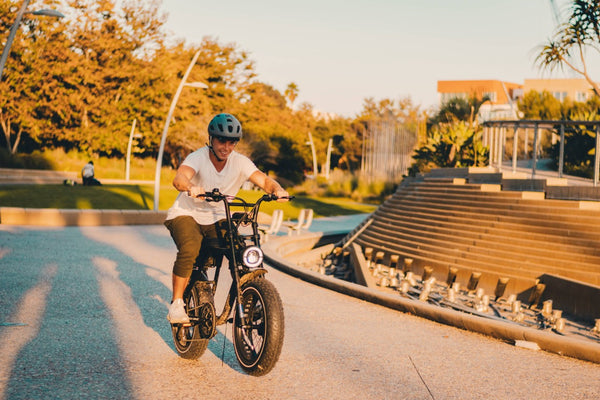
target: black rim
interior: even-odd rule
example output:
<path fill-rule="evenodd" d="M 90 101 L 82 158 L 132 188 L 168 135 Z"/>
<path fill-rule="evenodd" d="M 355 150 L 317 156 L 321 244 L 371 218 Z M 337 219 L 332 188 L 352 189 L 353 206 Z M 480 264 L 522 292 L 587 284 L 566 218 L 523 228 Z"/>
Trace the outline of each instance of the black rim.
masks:
<path fill-rule="evenodd" d="M 194 337 L 195 329 L 196 329 L 195 325 L 188 326 L 176 325 L 178 326 L 173 326 L 175 343 L 178 348 L 182 350 L 186 350 L 191 344 L 191 341 Z M 186 303 L 186 308 L 188 312 L 188 317 L 192 320 L 197 318 L 199 311 L 196 305 L 196 297 L 193 289 L 190 294 L 184 299 Z"/>
<path fill-rule="evenodd" d="M 245 365 L 250 366 L 258 361 L 261 355 L 264 347 L 267 330 L 266 313 L 265 315 L 264 303 L 260 294 L 254 287 L 248 287 L 243 294 L 243 308 L 246 315 L 246 323 L 243 327 L 238 315 L 238 322 L 235 329 L 238 354 Z"/>

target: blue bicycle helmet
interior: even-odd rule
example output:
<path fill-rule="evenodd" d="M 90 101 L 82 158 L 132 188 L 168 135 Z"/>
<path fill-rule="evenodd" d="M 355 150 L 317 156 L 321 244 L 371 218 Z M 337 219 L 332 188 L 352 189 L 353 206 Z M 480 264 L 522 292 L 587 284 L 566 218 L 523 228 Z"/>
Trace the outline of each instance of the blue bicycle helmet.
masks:
<path fill-rule="evenodd" d="M 216 136 L 221 138 L 232 139 L 236 139 L 238 140 L 242 138 L 242 128 L 241 124 L 233 115 L 226 113 L 220 113 L 214 117 L 211 121 L 208 126 L 208 132 L 210 136 Z"/>

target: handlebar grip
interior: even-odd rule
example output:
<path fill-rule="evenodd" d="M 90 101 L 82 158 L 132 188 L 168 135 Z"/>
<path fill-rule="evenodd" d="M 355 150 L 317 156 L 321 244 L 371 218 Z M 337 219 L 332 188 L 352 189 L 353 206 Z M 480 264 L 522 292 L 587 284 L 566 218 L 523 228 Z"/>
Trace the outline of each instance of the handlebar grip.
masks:
<path fill-rule="evenodd" d="M 273 194 L 265 194 L 263 197 L 263 201 L 275 201 L 281 199 L 286 199 L 291 200 L 295 198 L 295 196 L 286 196 L 278 197 L 277 195 Z"/>
<path fill-rule="evenodd" d="M 206 192 L 202 194 L 198 194 L 198 195 L 194 197 L 198 198 L 203 198 L 208 202 L 215 201 L 219 201 L 225 196 L 217 189 L 212 189 L 214 190 L 210 192 Z"/>

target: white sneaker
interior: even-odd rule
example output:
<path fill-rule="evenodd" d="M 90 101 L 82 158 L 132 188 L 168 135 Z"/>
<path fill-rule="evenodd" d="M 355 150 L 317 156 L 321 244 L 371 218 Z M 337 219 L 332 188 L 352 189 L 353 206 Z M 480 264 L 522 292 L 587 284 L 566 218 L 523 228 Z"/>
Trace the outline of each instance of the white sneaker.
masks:
<path fill-rule="evenodd" d="M 184 303 L 182 299 L 175 299 L 169 307 L 169 311 L 167 316 L 167 320 L 172 324 L 186 324 L 190 322 L 188 316 L 186 312 Z"/>

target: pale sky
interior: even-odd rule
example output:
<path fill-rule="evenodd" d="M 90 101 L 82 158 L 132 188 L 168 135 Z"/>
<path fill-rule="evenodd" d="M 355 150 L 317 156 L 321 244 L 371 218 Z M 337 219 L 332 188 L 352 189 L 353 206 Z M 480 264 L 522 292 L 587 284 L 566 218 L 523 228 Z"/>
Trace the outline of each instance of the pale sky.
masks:
<path fill-rule="evenodd" d="M 409 96 L 424 110 L 438 104 L 437 80 L 494 79 L 523 84 L 524 79 L 550 77 L 548 73 L 541 73 L 534 65 L 536 49 L 554 33 L 555 23 L 550 0 L 305 0 L 297 1 L 275 0 L 163 0 L 163 10 L 168 13 L 167 31 L 191 44 L 199 44 L 204 36 L 212 36 L 222 44 L 235 43 L 255 62 L 258 80 L 270 84 L 283 93 L 290 82 L 295 82 L 299 88 L 297 103 L 308 102 L 318 110 L 353 117 L 362 110 L 363 101 L 366 97 L 399 99 Z M 560 9 L 566 0 L 555 0 Z M 570 77 L 565 73 L 554 77 Z"/>

